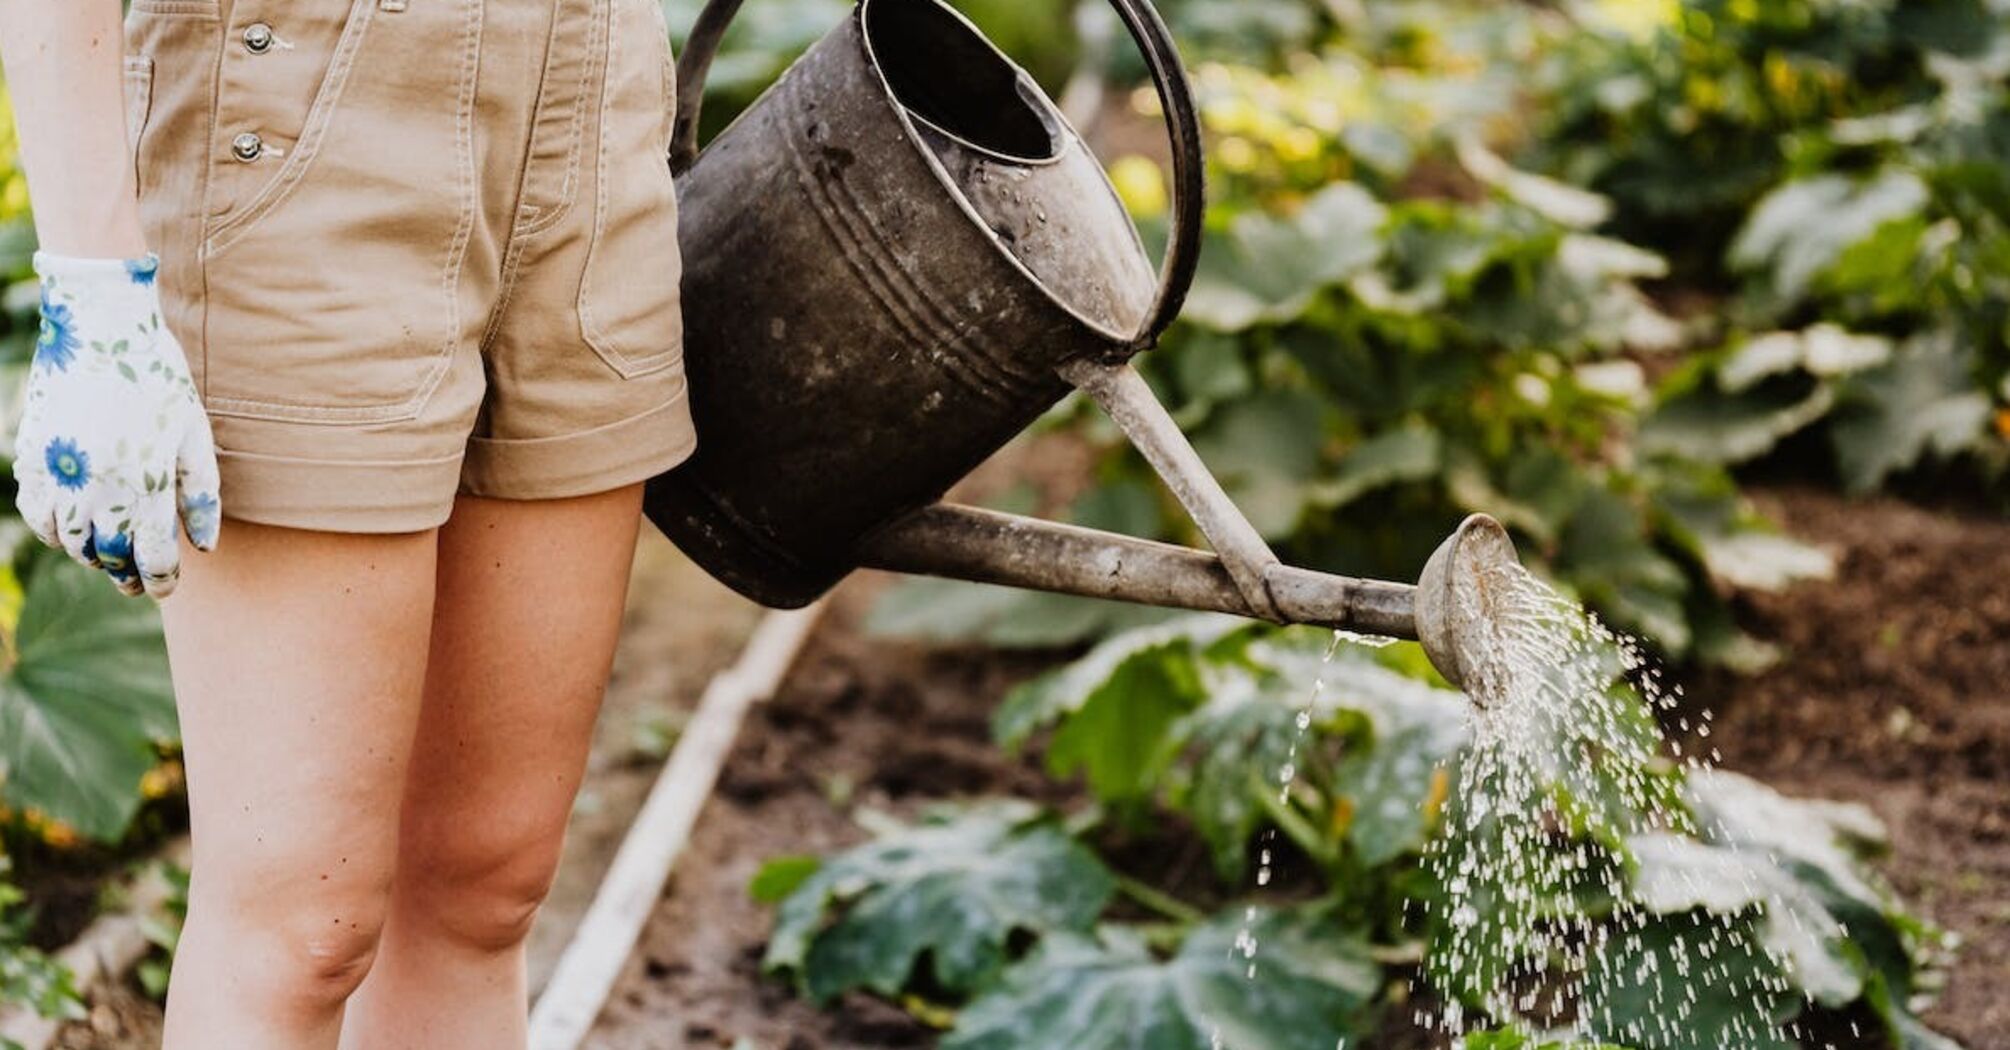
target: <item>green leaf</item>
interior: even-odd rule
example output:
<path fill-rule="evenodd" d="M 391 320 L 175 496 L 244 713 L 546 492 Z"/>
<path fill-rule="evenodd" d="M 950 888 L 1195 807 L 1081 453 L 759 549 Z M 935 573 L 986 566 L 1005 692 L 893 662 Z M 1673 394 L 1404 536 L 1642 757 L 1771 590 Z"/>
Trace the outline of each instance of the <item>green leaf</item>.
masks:
<path fill-rule="evenodd" d="M 1833 388 L 1803 376 L 1788 375 L 1731 393 L 1703 385 L 1662 402 L 1642 422 L 1638 436 L 1640 450 L 1651 455 L 1669 455 L 1710 463 L 1739 464 L 1771 452 L 1780 441 L 1827 416 L 1835 402 Z"/>
<path fill-rule="evenodd" d="M 893 997 L 919 979 L 949 994 L 967 994 L 985 985 L 1006 962 L 1014 934 L 1089 930 L 1114 891 L 1114 879 L 1097 858 L 1055 824 L 1024 804 L 993 804 L 959 812 L 945 811 L 832 858 L 804 880 L 782 905 L 763 965 L 771 972 L 791 972 L 804 992 L 820 1002 L 857 988 Z M 916 972 L 926 958 L 927 973 Z"/>
<path fill-rule="evenodd" d="M 1747 923 L 1687 912 L 1614 928 L 1608 941 L 1591 955 L 1581 994 L 1594 1036 L 1646 1050 L 1796 1050 L 1799 1044 L 1785 1035 L 1781 1026 L 1799 1012 L 1802 1000 L 1781 990 L 1775 966 L 1757 946 Z"/>
<path fill-rule="evenodd" d="M 1657 492 L 1656 503 L 1666 514 L 1665 525 L 1670 535 L 1704 563 L 1713 580 L 1727 586 L 1774 591 L 1799 580 L 1827 578 L 1833 574 L 1834 562 L 1826 553 L 1781 535 L 1740 496 L 1735 483 L 1728 474 L 1705 467 L 1671 474 Z"/>
<path fill-rule="evenodd" d="M 1929 456 L 1950 458 L 1977 446 L 1984 438 L 1993 405 L 1974 377 L 1971 354 L 1948 332 L 1915 337 L 1886 365 L 1854 376 L 1845 388 L 1831 432 L 1842 475 L 1850 490 L 1861 493 L 1875 488 L 1890 474 L 1913 466 Z"/>
<path fill-rule="evenodd" d="M 1559 1041 L 1545 1040 L 1516 1029 L 1501 1029 L 1493 1031 L 1469 1033 L 1463 1037 L 1460 1046 L 1463 1050 L 1628 1050 L 1615 1044 L 1573 1041 Z"/>
<path fill-rule="evenodd" d="M 1645 634 L 1676 655 L 1686 650 L 1692 638 L 1681 603 L 1689 584 L 1680 567 L 1655 547 L 1652 531 L 1640 510 L 1620 493 L 1596 485 L 1587 489 L 1561 535 L 1558 562 L 1588 602 L 1621 626 Z"/>
<path fill-rule="evenodd" d="M 1729 261 L 1735 270 L 1767 270 L 1773 290 L 1788 303 L 1798 300 L 1821 274 L 1838 261 L 1849 247 L 1875 234 L 1886 223 L 1908 219 L 1918 213 L 1928 201 L 1928 188 L 1917 175 L 1895 169 L 1862 181 L 1842 174 L 1824 174 L 1781 185 L 1759 202 L 1730 248 Z"/>
<path fill-rule="evenodd" d="M 1800 369 L 1819 377 L 1846 375 L 1884 363 L 1892 357 L 1893 342 L 1882 336 L 1854 334 L 1837 325 L 1825 323 L 1812 326 L 1803 332 L 1772 332 L 1747 341 L 1723 360 L 1717 370 L 1719 383 L 1726 393 L 1742 393 L 1762 379 Z"/>
<path fill-rule="evenodd" d="M 775 857 L 763 864 L 749 884 L 749 894 L 758 903 L 771 906 L 780 903 L 793 894 L 822 867 L 822 859 L 814 856 Z"/>
<path fill-rule="evenodd" d="M 943 1050 L 1025 1050 L 1036 1047 L 1075 1050 L 1281 1050 L 1348 1045 L 1368 1031 L 1368 1007 L 1381 982 L 1381 968 L 1370 958 L 1366 941 L 1317 911 L 1277 912 L 1253 909 L 1227 913 L 1194 930 L 1173 957 L 1159 961 L 1139 938 L 1117 929 L 1106 930 L 1099 941 L 1077 936 L 1054 937 L 962 1012 L 955 1030 L 942 1043 Z M 1253 960 L 1241 947 L 1254 943 Z"/>
<path fill-rule="evenodd" d="M 1232 633 L 1250 627 L 1246 621 L 1230 616 L 1201 615 L 1184 617 L 1168 623 L 1131 630 L 1109 638 L 1073 664 L 1015 689 L 1002 703 L 993 718 L 994 738 L 1007 747 L 1020 747 L 1034 732 L 1054 725 L 1098 699 L 1118 673 L 1131 663 L 1163 662 L 1170 668 L 1184 663 L 1189 670 L 1166 678 L 1187 690 L 1190 699 L 1197 703 L 1198 676 L 1191 670 L 1193 654 Z"/>
<path fill-rule="evenodd" d="M 1374 867 L 1423 848 L 1438 824 L 1435 806 L 1444 797 L 1452 762 L 1466 743 L 1468 707 L 1462 693 L 1433 687 L 1364 662 L 1350 662 L 1330 678 L 1326 690 L 1338 704 L 1367 714 L 1373 738 L 1344 756 L 1335 774 L 1334 789 L 1352 814 L 1345 831 L 1361 862 Z"/>
<path fill-rule="evenodd" d="M 1192 442 L 1204 461 L 1220 480 L 1233 501 L 1267 540 L 1289 536 L 1302 519 L 1308 500 L 1308 484 L 1317 476 L 1321 463 L 1326 407 L 1315 395 L 1302 390 L 1276 389 L 1223 405 Z"/>
<path fill-rule="evenodd" d="M 1259 324 L 1287 321 L 1302 313 L 1317 292 L 1373 265 L 1382 252 L 1381 230 L 1388 210 L 1359 186 L 1339 181 L 1311 196 L 1294 215 L 1280 218 L 1254 211 L 1238 216 L 1227 229 L 1209 237 L 1183 316 L 1218 331 L 1237 332 Z"/>
<path fill-rule="evenodd" d="M 1755 913 L 1760 945 L 1808 997 L 1832 1007 L 1852 1003 L 1863 991 L 1862 979 L 1852 966 L 1842 927 L 1813 893 L 1765 855 L 1736 848 L 1720 847 L 1676 835 L 1656 833 L 1633 837 L 1627 844 L 1635 862 L 1631 891 L 1654 914 L 1679 914 L 1698 909 L 1720 917 Z"/>
<path fill-rule="evenodd" d="M 0 794 L 11 807 L 35 807 L 96 840 L 113 841 L 122 835 L 140 803 L 140 780 L 156 762 L 155 741 L 174 739 L 177 733 L 173 696 L 157 611 L 151 603 L 124 598 L 98 573 L 50 553 L 32 556 L 24 583 L 25 605 L 13 638 L 17 659 L 0 683 Z"/>
<path fill-rule="evenodd" d="M 1361 443 L 1347 453 L 1332 477 L 1313 484 L 1309 491 L 1310 502 L 1324 510 L 1343 507 L 1365 494 L 1390 485 L 1427 479 L 1441 469 L 1443 441 L 1439 432 L 1427 424 L 1417 423 L 1385 431 Z"/>

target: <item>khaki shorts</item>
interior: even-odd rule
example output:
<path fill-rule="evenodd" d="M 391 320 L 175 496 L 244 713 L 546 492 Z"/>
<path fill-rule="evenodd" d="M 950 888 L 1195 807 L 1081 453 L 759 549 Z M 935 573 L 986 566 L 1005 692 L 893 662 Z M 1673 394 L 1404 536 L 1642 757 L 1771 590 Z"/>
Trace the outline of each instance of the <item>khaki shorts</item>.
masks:
<path fill-rule="evenodd" d="M 159 255 L 168 325 L 184 344 L 218 437 L 226 514 L 258 523 L 341 532 L 408 532 L 439 526 L 459 493 L 527 501 L 607 492 L 657 475 L 685 459 L 695 445 L 684 381 L 674 189 L 665 159 L 675 94 L 667 35 L 657 0 L 133 0 L 128 20 L 127 97 L 146 230 Z"/>

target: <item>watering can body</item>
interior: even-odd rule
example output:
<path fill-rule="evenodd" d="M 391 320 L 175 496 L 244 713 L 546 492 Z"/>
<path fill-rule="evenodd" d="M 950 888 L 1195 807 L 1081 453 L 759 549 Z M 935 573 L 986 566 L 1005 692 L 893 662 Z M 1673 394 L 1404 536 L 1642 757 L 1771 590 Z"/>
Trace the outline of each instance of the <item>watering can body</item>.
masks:
<path fill-rule="evenodd" d="M 932 502 L 1070 390 L 1057 371 L 1067 360 L 1121 353 L 1153 304 L 1156 276 L 1120 203 L 1092 155 L 1028 79 L 957 15 L 934 0 L 866 0 L 710 146 L 679 182 L 688 369 L 701 446 L 693 460 L 651 486 L 651 518 L 694 559 L 731 586 L 768 605 L 809 603 L 859 565 L 858 543 L 876 529 Z"/>
<path fill-rule="evenodd" d="M 1035 83 L 942 0 L 865 0 L 699 156 L 695 143 L 704 75 L 741 0 L 711 0 L 693 30 L 682 59 L 672 166 L 679 174 L 687 369 L 699 439 L 695 457 L 647 487 L 647 516 L 706 571 L 770 607 L 805 606 L 861 566 L 1415 638 L 1456 679 L 1461 646 L 1478 635 L 1474 583 L 1514 556 L 1499 525 L 1477 515 L 1441 548 L 1423 587 L 1329 575 L 1281 564 L 1209 472 L 1128 359 L 1153 345 L 1180 310 L 1197 265 L 1204 194 L 1199 123 L 1175 43 L 1146 0 L 1109 0 L 1152 72 L 1171 144 L 1173 195 L 1165 258 L 1156 269 L 1094 155 Z M 1193 517 L 1212 552 L 938 503 L 945 492 L 1074 388 L 1083 391 L 1113 418 Z"/>

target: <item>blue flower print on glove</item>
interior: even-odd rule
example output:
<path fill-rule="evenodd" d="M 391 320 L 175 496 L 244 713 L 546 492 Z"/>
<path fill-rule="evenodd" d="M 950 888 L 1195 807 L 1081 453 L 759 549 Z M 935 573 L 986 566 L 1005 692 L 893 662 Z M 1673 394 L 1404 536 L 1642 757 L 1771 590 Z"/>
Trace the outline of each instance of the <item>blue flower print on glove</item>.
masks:
<path fill-rule="evenodd" d="M 125 593 L 166 597 L 179 578 L 183 529 L 196 549 L 209 550 L 217 542 L 221 517 L 218 470 L 211 430 L 180 346 L 161 320 L 157 260 L 82 260 L 37 253 L 34 264 L 41 279 L 42 320 L 16 438 L 17 507 L 38 537 L 103 572 Z"/>

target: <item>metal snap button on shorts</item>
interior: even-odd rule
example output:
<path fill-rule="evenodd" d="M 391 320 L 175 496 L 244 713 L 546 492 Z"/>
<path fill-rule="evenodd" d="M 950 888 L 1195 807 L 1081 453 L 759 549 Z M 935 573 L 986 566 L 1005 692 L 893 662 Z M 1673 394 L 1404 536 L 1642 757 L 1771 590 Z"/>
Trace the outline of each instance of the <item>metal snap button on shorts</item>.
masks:
<path fill-rule="evenodd" d="M 184 345 L 218 437 L 226 513 L 251 522 L 341 532 L 416 532 L 444 522 L 457 492 L 507 499 L 554 499 L 612 490 L 654 476 L 684 460 L 695 445 L 684 381 L 674 189 L 666 160 L 674 101 L 667 31 L 655 0 L 133 0 L 128 18 L 127 102 L 147 234 L 159 253 L 168 324 Z"/>

